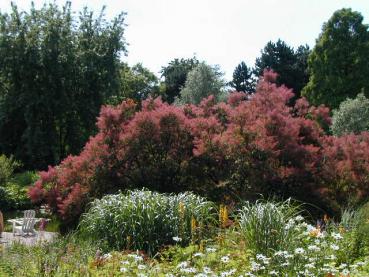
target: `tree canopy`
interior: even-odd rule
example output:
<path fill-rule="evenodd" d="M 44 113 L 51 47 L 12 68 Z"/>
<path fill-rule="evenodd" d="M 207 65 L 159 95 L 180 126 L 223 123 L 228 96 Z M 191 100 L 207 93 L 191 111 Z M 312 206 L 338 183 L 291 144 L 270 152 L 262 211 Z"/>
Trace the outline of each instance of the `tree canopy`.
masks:
<path fill-rule="evenodd" d="M 150 96 L 156 96 L 159 92 L 159 81 L 157 77 L 150 70 L 146 68 L 140 63 L 136 64 L 131 67 L 124 63 L 123 63 L 120 71 L 121 75 L 121 88 L 120 95 L 111 101 L 114 104 L 120 104 L 123 100 L 127 99 L 131 99 L 138 103 Z"/>
<path fill-rule="evenodd" d="M 335 12 L 331 18 L 323 26 L 322 31 L 310 56 L 308 62 L 309 70 L 311 74 L 308 85 L 304 88 L 303 95 L 307 97 L 313 104 L 324 104 L 336 109 L 347 97 L 353 98 L 362 91 L 365 95 L 369 95 L 369 84 L 368 80 L 369 72 L 369 65 L 368 61 L 369 53 L 369 37 L 368 26 L 363 23 L 363 15 L 350 9 L 342 9 Z"/>
<path fill-rule="evenodd" d="M 347 99 L 340 104 L 339 108 L 333 111 L 332 123 L 331 130 L 334 135 L 339 136 L 352 133 L 357 134 L 363 131 L 369 131 L 369 99 L 364 96 L 361 92 L 355 99 Z"/>
<path fill-rule="evenodd" d="M 246 64 L 246 63 L 242 61 L 235 69 L 233 73 L 233 78 L 231 82 L 230 81 L 230 86 L 239 92 L 251 93 L 255 91 L 255 88 L 256 82 L 253 76 L 253 69 L 249 68 Z"/>
<path fill-rule="evenodd" d="M 223 74 L 218 67 L 214 66 L 207 65 L 205 62 L 201 62 L 192 70 L 188 74 L 187 79 L 183 88 L 180 92 L 180 96 L 176 98 L 175 103 L 178 104 L 199 104 L 203 98 L 213 95 L 216 101 L 225 99 L 225 93 L 223 89 L 226 84 L 222 78 Z"/>
<path fill-rule="evenodd" d="M 288 46 L 285 42 L 279 39 L 276 43 L 269 41 L 261 52 L 261 56 L 255 60 L 255 73 L 257 76 L 261 76 L 265 69 L 271 69 L 278 74 L 277 82 L 278 86 L 283 84 L 292 89 L 298 98 L 302 89 L 306 84 L 308 80 L 307 61 L 310 50 L 307 45 L 302 45 L 298 47 L 296 52 L 292 47 Z"/>
<path fill-rule="evenodd" d="M 95 130 L 95 120 L 102 104 L 120 91 L 120 55 L 125 52 L 126 44 L 123 36 L 125 13 L 121 14 L 109 22 L 104 19 L 104 8 L 97 17 L 85 7 L 76 18 L 71 10 L 71 3 L 67 2 L 62 9 L 55 4 L 46 4 L 39 10 L 33 4 L 29 12 L 20 12 L 14 3 L 10 14 L 4 13 L 0 14 L 0 152 L 14 155 L 17 159 L 21 160 L 26 168 L 40 169 L 57 163 L 70 153 L 74 154 L 79 153 L 88 138 Z"/>
<path fill-rule="evenodd" d="M 169 103 L 173 103 L 176 97 L 178 97 L 182 88 L 184 87 L 187 77 L 188 72 L 189 72 L 195 67 L 199 64 L 199 62 L 196 57 L 186 59 L 175 59 L 170 62 L 167 66 L 163 67 L 161 72 L 164 79 L 164 91 L 162 97 L 165 101 Z"/>

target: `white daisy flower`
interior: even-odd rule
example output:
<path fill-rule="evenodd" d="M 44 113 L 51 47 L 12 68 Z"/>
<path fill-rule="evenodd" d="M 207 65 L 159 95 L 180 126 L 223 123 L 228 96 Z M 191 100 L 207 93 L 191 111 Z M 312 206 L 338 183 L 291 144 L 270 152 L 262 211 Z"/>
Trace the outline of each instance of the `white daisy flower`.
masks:
<path fill-rule="evenodd" d="M 229 256 L 223 256 L 222 258 L 221 256 L 221 261 L 224 263 L 228 263 L 230 260 Z"/>

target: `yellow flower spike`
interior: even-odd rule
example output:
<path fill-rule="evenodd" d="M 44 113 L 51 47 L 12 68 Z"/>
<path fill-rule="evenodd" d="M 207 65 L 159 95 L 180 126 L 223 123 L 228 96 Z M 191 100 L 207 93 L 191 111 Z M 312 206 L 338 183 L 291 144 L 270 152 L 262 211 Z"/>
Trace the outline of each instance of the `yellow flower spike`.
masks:
<path fill-rule="evenodd" d="M 179 206 L 179 212 L 182 219 L 184 217 L 185 207 L 182 201 L 181 203 L 180 201 Z"/>
<path fill-rule="evenodd" d="M 204 243 L 201 239 L 199 246 L 199 252 L 203 252 L 204 250 Z"/>
<path fill-rule="evenodd" d="M 193 217 L 191 219 L 191 232 L 194 233 L 195 233 L 197 225 L 196 219 Z"/>
<path fill-rule="evenodd" d="M 192 215 L 191 222 L 191 235 L 192 243 L 194 243 L 195 239 L 197 224 L 196 220 Z"/>
<path fill-rule="evenodd" d="M 227 227 L 228 219 L 228 211 L 227 206 L 224 206 L 223 215 L 222 224 L 223 222 L 223 228 Z"/>
<path fill-rule="evenodd" d="M 222 226 L 223 212 L 224 207 L 221 203 L 219 210 L 219 221 L 221 228 Z"/>
<path fill-rule="evenodd" d="M 325 223 L 328 223 L 329 219 L 328 215 L 326 214 L 325 213 L 323 219 Z"/>
<path fill-rule="evenodd" d="M 129 236 L 127 236 L 127 248 L 130 249 L 131 239 L 131 237 Z"/>
<path fill-rule="evenodd" d="M 224 238 L 222 234 L 219 234 L 217 238 L 218 238 L 218 241 L 219 245 L 223 245 L 224 243 Z"/>
<path fill-rule="evenodd" d="M 227 226 L 228 220 L 228 213 L 227 206 L 223 205 L 220 205 L 219 214 L 219 218 L 220 226 L 221 228 L 225 228 Z"/>

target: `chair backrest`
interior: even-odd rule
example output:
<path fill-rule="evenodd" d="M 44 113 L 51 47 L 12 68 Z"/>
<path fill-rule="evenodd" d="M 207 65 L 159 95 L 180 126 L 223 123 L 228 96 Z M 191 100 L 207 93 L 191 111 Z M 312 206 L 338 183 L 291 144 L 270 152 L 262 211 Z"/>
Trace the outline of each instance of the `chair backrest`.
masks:
<path fill-rule="evenodd" d="M 24 219 L 31 218 L 35 218 L 35 210 L 25 210 L 24 213 Z"/>
<path fill-rule="evenodd" d="M 34 230 L 34 226 L 36 222 L 35 215 L 35 210 L 25 210 L 24 213 L 24 215 L 22 227 L 22 231 L 25 233 L 33 232 Z"/>
<path fill-rule="evenodd" d="M 25 233 L 29 233 L 34 231 L 34 226 L 36 222 L 36 220 L 33 216 L 33 218 L 24 218 L 22 226 L 22 231 Z"/>

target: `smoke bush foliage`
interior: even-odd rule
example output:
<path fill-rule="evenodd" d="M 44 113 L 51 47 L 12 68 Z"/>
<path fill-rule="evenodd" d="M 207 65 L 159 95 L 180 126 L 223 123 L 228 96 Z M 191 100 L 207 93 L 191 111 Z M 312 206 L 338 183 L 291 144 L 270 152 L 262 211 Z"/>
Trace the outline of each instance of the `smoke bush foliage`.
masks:
<path fill-rule="evenodd" d="M 336 209 L 339 202 L 349 193 L 360 200 L 368 195 L 369 151 L 369 134 L 349 135 L 338 138 L 326 135 L 323 128 L 330 124 L 329 109 L 323 106 L 313 107 L 303 98 L 297 101 L 292 108 L 288 104 L 293 94 L 287 87 L 275 85 L 276 74 L 266 71 L 259 83 L 255 94 L 248 100 L 239 93 L 231 94 L 227 103 L 217 103 L 211 95 L 198 105 L 175 106 L 164 103 L 159 99 L 150 99 L 142 102 L 142 107 L 138 112 L 133 101 L 126 101 L 116 107 L 106 106 L 102 108 L 97 122 L 98 134 L 90 139 L 79 156 L 69 156 L 60 165 L 40 173 L 40 178 L 29 191 L 30 198 L 37 203 L 45 203 L 66 222 L 76 220 L 84 209 L 86 203 L 105 194 L 127 189 L 144 187 L 161 192 L 177 192 L 190 190 L 213 199 L 226 194 L 252 199 L 261 193 L 265 195 L 275 194 L 284 197 L 291 197 L 327 208 Z"/>
<path fill-rule="evenodd" d="M 333 111 L 332 123 L 331 130 L 334 135 L 339 136 L 345 134 L 353 133 L 357 134 L 363 131 L 369 131 L 369 99 L 365 97 L 364 93 L 360 93 L 355 99 L 348 99 L 344 101 L 340 104 L 339 109 Z"/>

